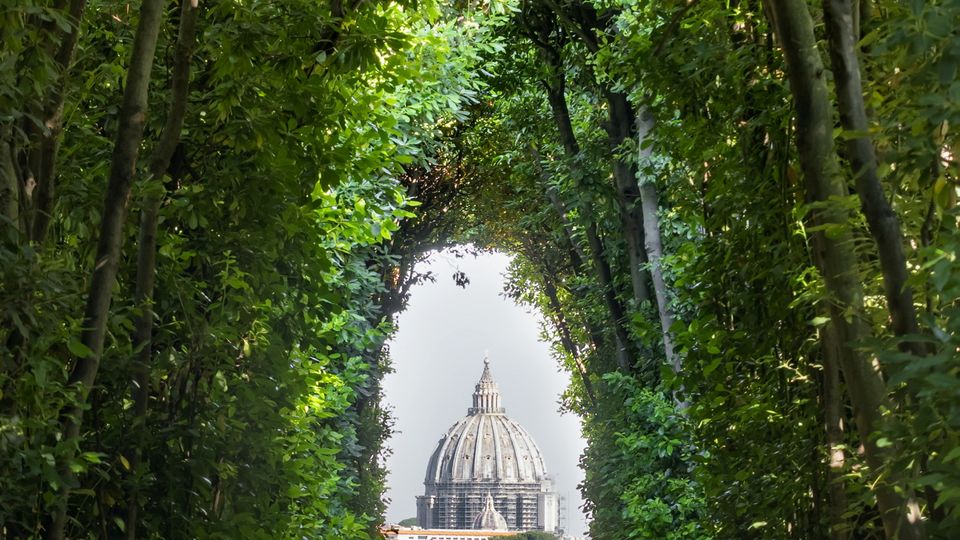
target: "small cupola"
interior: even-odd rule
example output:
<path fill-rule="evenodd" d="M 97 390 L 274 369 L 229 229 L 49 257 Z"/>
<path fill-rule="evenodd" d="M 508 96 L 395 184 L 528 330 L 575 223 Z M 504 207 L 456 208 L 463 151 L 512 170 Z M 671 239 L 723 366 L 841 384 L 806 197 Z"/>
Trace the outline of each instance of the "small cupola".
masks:
<path fill-rule="evenodd" d="M 508 530 L 507 522 L 503 516 L 496 509 L 494 505 L 494 500 L 488 491 L 484 507 L 474 520 L 473 525 L 473 529 L 477 530 L 498 531 L 504 531 Z"/>

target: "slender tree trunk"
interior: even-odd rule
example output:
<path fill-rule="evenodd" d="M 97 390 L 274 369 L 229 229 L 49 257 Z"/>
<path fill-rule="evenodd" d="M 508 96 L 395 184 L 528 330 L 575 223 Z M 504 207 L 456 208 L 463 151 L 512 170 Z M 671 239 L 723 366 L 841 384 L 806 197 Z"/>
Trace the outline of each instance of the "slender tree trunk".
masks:
<path fill-rule="evenodd" d="M 633 362 L 629 347 L 629 335 L 624 327 L 625 309 L 617 297 L 613 288 L 612 273 L 609 265 L 603 255 L 603 245 L 597 231 L 596 225 L 592 221 L 587 224 L 586 234 L 590 248 L 589 254 L 596 276 L 603 290 L 603 298 L 609 315 L 613 321 L 614 331 L 614 345 L 618 368 L 627 372 L 631 371 Z M 583 266 L 582 251 L 572 235 L 571 231 L 566 230 L 571 245 L 570 254 L 571 262 L 577 272 Z M 600 349 L 603 342 L 602 335 L 587 321 L 588 330 L 596 348 Z M 564 216 L 567 214 L 554 189 L 552 200 L 557 212 Z"/>
<path fill-rule="evenodd" d="M 874 435 L 881 423 L 882 410 L 889 406 L 885 385 L 878 366 L 871 359 L 851 346 L 870 335 L 870 330 L 864 318 L 863 297 L 852 236 L 849 231 L 850 215 L 837 201 L 848 194 L 833 146 L 833 124 L 823 65 L 817 48 L 812 19 L 803 0 L 768 0 L 768 6 L 784 52 L 797 114 L 797 143 L 808 201 L 817 205 L 811 210 L 810 221 L 818 229 L 813 235 L 817 261 L 831 300 L 838 305 L 829 323 L 841 344 L 840 363 L 867 461 L 876 476 L 891 463 L 890 451 L 877 445 Z M 908 540 L 924 538 L 919 510 L 916 503 L 899 495 L 893 488 L 900 483 L 901 473 L 887 469 L 884 478 L 878 478 L 874 488 L 887 537 Z M 825 228 L 831 228 L 831 234 L 825 234 Z"/>
<path fill-rule="evenodd" d="M 550 177 L 542 165 L 542 157 L 536 148 L 531 147 L 530 153 L 542 182 L 547 198 L 561 223 L 564 234 L 563 239 L 570 258 L 574 273 L 580 273 L 587 257 L 580 244 L 575 237 L 575 230 L 567 215 L 567 209 L 556 186 L 551 184 Z M 573 148 L 580 151 L 571 130 L 570 134 Z M 569 116 L 566 124 L 569 129 Z"/>
<path fill-rule="evenodd" d="M 604 301 L 608 312 L 613 321 L 617 366 L 625 373 L 633 373 L 633 356 L 629 348 L 631 343 L 629 336 L 625 327 L 626 321 L 626 310 L 616 295 L 610 266 L 605 256 L 605 249 L 594 222 L 590 221 L 586 231 L 591 253 L 599 283 L 602 288 Z"/>
<path fill-rule="evenodd" d="M 73 60 L 79 38 L 82 15 L 86 4 L 86 0 L 71 0 L 68 11 L 71 27 L 56 54 L 55 61 L 59 71 L 52 94 L 45 101 L 43 112 L 43 130 L 40 135 L 39 150 L 35 160 L 37 177 L 33 195 L 33 202 L 30 236 L 35 243 L 44 243 L 51 221 L 55 197 L 56 167 L 63 124 L 63 113 L 70 66 Z"/>
<path fill-rule="evenodd" d="M 71 23 L 54 56 L 54 62 L 58 71 L 49 90 L 44 89 L 38 97 L 43 106 L 29 112 L 43 119 L 44 130 L 37 128 L 33 120 L 24 120 L 19 124 L 23 134 L 19 137 L 13 125 L 7 124 L 0 126 L 0 214 L 8 219 L 8 223 L 0 222 L 0 232 L 5 238 L 10 233 L 15 234 L 19 241 L 29 241 L 34 237 L 33 228 L 36 223 L 35 216 L 42 213 L 44 236 L 53 204 L 53 190 L 52 181 L 45 184 L 41 190 L 34 173 L 46 164 L 51 174 L 56 160 L 57 144 L 62 125 L 61 119 L 66 90 L 68 72 L 73 59 L 79 37 L 81 17 L 87 0 L 72 0 L 67 7 L 67 0 L 55 0 L 49 8 L 55 11 L 67 11 L 61 14 Z M 9 354 L 0 359 L 0 370 L 11 371 L 18 369 L 24 360 L 22 346 L 28 338 L 5 317 L 1 324 L 10 329 L 5 345 Z M 43 49 L 43 54 L 53 54 L 60 31 L 54 20 L 40 21 L 39 17 L 33 17 L 42 34 L 49 37 Z M 9 396 L 1 396 L 0 410 L 8 411 L 15 406 Z M 4 32 L 0 30 L 0 43 Z"/>
<path fill-rule="evenodd" d="M 550 187 L 547 190 L 547 196 L 552 206 L 559 216 L 563 229 L 566 248 L 569 253 L 569 257 L 575 273 L 581 272 L 586 255 L 583 251 L 582 246 L 576 241 L 573 226 L 566 214 L 566 210 L 560 197 L 557 189 Z"/>
<path fill-rule="evenodd" d="M 663 274 L 662 262 L 663 252 L 658 215 L 659 205 L 657 188 L 654 179 L 639 183 L 639 191 L 641 199 L 646 253 L 651 267 L 651 273 L 662 331 L 662 338 L 667 360 L 676 374 L 681 372 L 681 359 L 674 349 L 672 336 L 670 330 L 674 321 L 674 314 L 670 306 L 667 288 Z M 642 109 L 637 118 L 638 134 L 638 167 L 651 158 L 652 146 L 643 144 L 654 128 L 654 118 L 648 109 Z"/>
<path fill-rule="evenodd" d="M 900 225 L 895 213 L 885 196 L 878 174 L 874 145 L 868 133 L 869 125 L 863 94 L 857 48 L 859 40 L 857 31 L 859 12 L 855 10 L 850 0 L 824 0 L 823 4 L 833 76 L 835 82 L 841 126 L 851 134 L 846 140 L 846 157 L 850 162 L 862 210 L 877 246 L 891 326 L 897 337 L 919 333 L 911 286 L 907 283 L 908 275 Z M 918 355 L 926 355 L 921 344 L 908 342 L 901 345 L 904 350 L 909 350 Z"/>
<path fill-rule="evenodd" d="M 153 299 L 156 268 L 157 230 L 158 216 L 163 197 L 161 180 L 169 167 L 171 159 L 180 140 L 189 90 L 190 68 L 193 53 L 198 13 L 198 0 L 184 0 L 181 5 L 178 33 L 172 68 L 170 104 L 165 123 L 152 157 L 148 171 L 151 181 L 156 183 L 144 204 L 139 225 L 135 303 L 139 308 L 139 313 L 136 317 L 133 343 L 136 356 L 133 363 L 134 381 L 131 393 L 134 404 L 133 432 L 142 431 L 146 424 L 149 393 L 149 379 L 152 351 L 152 337 L 154 321 Z M 139 489 L 135 486 L 131 491 L 128 502 L 127 525 L 127 539 L 133 540 L 137 537 Z M 138 446 L 130 458 L 131 470 L 135 473 L 141 461 L 141 452 Z"/>
<path fill-rule="evenodd" d="M 585 218 L 587 223 L 585 231 L 590 249 L 590 255 L 599 283 L 603 290 L 604 301 L 613 324 L 617 365 L 625 374 L 633 371 L 633 355 L 631 351 L 631 341 L 625 326 L 626 322 L 626 310 L 617 297 L 610 266 L 604 255 L 605 251 L 595 223 L 589 216 L 593 213 L 588 211 Z M 580 148 L 571 124 L 565 97 L 562 75 L 558 75 L 553 84 L 547 85 L 548 97 L 554 119 L 561 137 L 561 142 L 571 163 L 571 174 L 578 183 L 583 179 L 583 172 L 574 164 L 580 153 Z"/>
<path fill-rule="evenodd" d="M 582 358 L 579 350 L 569 331 L 556 287 L 550 278 L 544 273 L 544 290 L 549 300 L 555 326 L 559 334 L 561 343 L 572 359 L 577 372 L 580 377 L 591 408 L 595 411 L 597 403 L 594 389 L 589 377 L 589 371 Z"/>
<path fill-rule="evenodd" d="M 638 308 L 651 299 L 648 284 L 648 277 L 643 268 L 648 261 L 646 246 L 645 209 L 642 204 L 642 197 L 635 173 L 636 169 L 629 164 L 624 156 L 613 160 L 613 173 L 622 228 L 627 247 L 634 300 Z M 606 91 L 609 115 L 609 123 L 607 127 L 611 152 L 616 153 L 622 144 L 631 137 L 634 123 L 634 114 L 626 96 L 622 93 Z"/>
<path fill-rule="evenodd" d="M 73 476 L 68 466 L 79 443 L 84 403 L 96 380 L 102 354 L 111 300 L 111 292 L 117 273 L 123 240 L 123 227 L 126 215 L 126 207 L 135 173 L 135 168 L 146 119 L 148 90 L 162 15 L 163 0 L 145 0 L 142 4 L 123 96 L 118 131 L 113 153 L 93 272 L 85 309 L 81 341 L 89 350 L 88 355 L 76 359 L 68 381 L 70 385 L 76 385 L 79 392 L 75 404 L 63 412 L 63 441 L 71 450 L 64 460 L 61 474 L 68 479 Z M 60 540 L 64 538 L 71 481 L 64 481 L 53 521 L 45 532 L 48 539 Z"/>
<path fill-rule="evenodd" d="M 583 276 L 586 255 L 583 250 L 579 242 L 575 238 L 572 225 L 567 218 L 565 208 L 556 189 L 551 188 L 546 191 L 551 204 L 560 217 L 563 226 L 568 255 L 575 276 L 579 277 Z M 596 351 L 603 350 L 605 341 L 602 333 L 589 320 L 585 320 L 584 325 L 594 347 Z"/>
<path fill-rule="evenodd" d="M 16 154 L 12 126 L 0 126 L 0 219 L 4 220 L 0 224 L 0 229 L 3 233 L 0 242 L 5 241 L 7 236 L 6 232 L 12 228 L 19 231 L 20 218 L 19 214 L 20 202 L 20 189 L 19 185 L 20 181 L 15 166 Z"/>
<path fill-rule="evenodd" d="M 622 230 L 627 244 L 633 297 L 639 309 L 650 298 L 647 275 L 643 268 L 647 261 L 643 231 L 643 219 L 641 207 L 636 204 L 640 198 L 635 171 L 625 159 L 613 159 L 613 169 L 618 207 Z M 577 2 L 562 5 L 557 0 L 544 0 L 544 4 L 556 15 L 561 24 L 578 37 L 587 50 L 594 54 L 598 53 L 601 45 L 596 32 L 601 28 L 600 18 L 592 4 Z M 632 109 L 625 94 L 603 88 L 608 105 L 609 122 L 607 128 L 610 151 L 616 153 L 624 141 L 631 138 L 634 122 Z M 559 56 L 551 53 L 538 43 L 545 52 L 556 79 L 558 74 L 562 77 L 562 66 L 558 61 Z M 560 118 L 554 105 L 555 99 L 552 95 L 550 101 L 556 118 Z M 560 84 L 559 89 L 562 98 L 564 88 Z M 564 137 L 564 128 L 560 127 L 562 140 Z"/>
<path fill-rule="evenodd" d="M 560 136 L 560 141 L 568 157 L 579 155 L 580 147 L 573 129 L 565 94 L 565 76 L 559 72 L 563 66 L 553 66 L 555 73 L 554 80 L 546 85 L 548 100 L 554 120 Z"/>
<path fill-rule="evenodd" d="M 826 479 L 827 487 L 829 528 L 831 540 L 845 540 L 847 536 L 847 521 L 843 516 L 847 507 L 847 499 L 844 479 L 845 463 L 843 413 L 843 399 L 838 362 L 841 351 L 841 346 L 833 332 L 832 326 L 828 325 L 822 329 L 823 361 L 823 382 L 822 395 L 824 411 L 825 435 L 828 463 Z"/>

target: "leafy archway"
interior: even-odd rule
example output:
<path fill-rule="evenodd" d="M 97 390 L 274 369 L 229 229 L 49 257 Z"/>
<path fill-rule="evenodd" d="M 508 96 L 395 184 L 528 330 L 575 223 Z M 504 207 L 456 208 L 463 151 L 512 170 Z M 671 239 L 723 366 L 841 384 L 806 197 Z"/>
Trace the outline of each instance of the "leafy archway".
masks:
<path fill-rule="evenodd" d="M 24 2 L 3 12 L 0 88 L 1 338 L 0 393 L 0 534 L 9 537 L 360 537 L 373 533 L 383 509 L 379 450 L 390 425 L 378 402 L 390 324 L 417 280 L 416 263 L 429 249 L 467 243 L 516 255 L 509 293 L 543 312 L 572 382 L 566 405 L 581 415 L 590 445 L 582 460 L 594 538 L 948 537 L 957 527 L 957 269 L 956 149 L 957 2 L 770 2 L 525 0 L 514 2 L 141 2 L 139 11 L 123 1 Z"/>

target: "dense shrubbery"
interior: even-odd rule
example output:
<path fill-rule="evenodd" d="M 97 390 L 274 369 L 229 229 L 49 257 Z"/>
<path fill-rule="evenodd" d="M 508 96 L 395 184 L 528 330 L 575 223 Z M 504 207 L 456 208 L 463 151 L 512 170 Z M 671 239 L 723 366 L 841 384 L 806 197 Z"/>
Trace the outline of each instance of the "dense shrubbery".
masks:
<path fill-rule="evenodd" d="M 125 2 L 24 2 L 0 13 L 0 277 L 0 534 L 8 537 L 359 538 L 371 531 L 383 510 L 380 452 L 391 423 L 378 402 L 391 320 L 419 280 L 415 265 L 432 249 L 462 242 L 515 254 L 506 293 L 540 311 L 557 360 L 572 376 L 563 406 L 581 416 L 588 443 L 582 462 L 593 538 L 950 538 L 960 527 L 958 411 L 957 138 L 958 2 L 826 2 L 816 9 L 798 0 L 765 3 L 526 0 L 514 3 L 264 2 L 194 4 L 143 0 L 141 15 Z"/>
<path fill-rule="evenodd" d="M 588 443 L 584 489 L 594 537 L 762 538 L 949 537 L 957 530 L 957 443 L 949 394 L 957 389 L 954 277 L 957 186 L 953 136 L 956 26 L 958 3 L 861 3 L 858 18 L 842 15 L 852 4 L 828 1 L 816 9 L 804 3 L 642 2 L 523 1 L 504 32 L 512 41 L 496 86 L 497 94 L 463 138 L 469 173 L 507 180 L 475 190 L 482 227 L 465 235 L 517 255 L 507 293 L 544 313 L 544 332 L 572 379 L 565 404 L 582 416 Z"/>
<path fill-rule="evenodd" d="M 297 537 L 360 538 L 381 520 L 384 473 L 379 457 L 390 426 L 378 399 L 390 316 L 378 303 L 392 259 L 381 246 L 411 213 L 399 178 L 405 164 L 426 162 L 439 119 L 455 118 L 477 84 L 465 78 L 474 54 L 460 45 L 435 4 L 359 3 L 248 2 L 174 3 L 146 0 L 141 11 L 124 2 L 29 3 L 3 9 L 0 92 L 3 200 L 0 408 L 0 537 L 263 538 Z"/>

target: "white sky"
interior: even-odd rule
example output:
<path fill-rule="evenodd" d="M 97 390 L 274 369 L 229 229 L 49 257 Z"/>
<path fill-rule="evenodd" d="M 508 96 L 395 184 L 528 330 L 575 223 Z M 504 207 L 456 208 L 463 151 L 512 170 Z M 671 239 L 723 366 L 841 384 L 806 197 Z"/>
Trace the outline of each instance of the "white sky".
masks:
<path fill-rule="evenodd" d="M 580 508 L 582 501 L 576 486 L 584 477 L 577 464 L 585 444 L 580 433 L 579 419 L 571 413 L 558 413 L 559 395 L 566 386 L 568 375 L 558 370 L 546 344 L 539 341 L 539 317 L 500 295 L 509 258 L 499 253 L 457 259 L 445 252 L 434 254 L 421 270 L 431 269 L 437 276 L 436 283 L 425 283 L 413 289 L 408 309 L 399 316 L 397 334 L 389 346 L 395 372 L 384 377 L 385 404 L 392 408 L 396 432 L 388 443 L 393 452 L 386 462 L 389 471 L 387 496 L 392 499 L 387 515 L 389 523 L 416 516 L 415 496 L 423 494 L 423 481 L 428 460 L 443 433 L 467 412 L 475 383 L 481 375 L 483 354 L 488 351 L 492 374 L 498 384 L 507 414 L 526 428 L 538 443 L 558 491 L 567 501 L 567 534 L 582 535 L 587 527 Z M 451 276 L 458 269 L 466 273 L 471 282 L 464 290 L 455 285 Z"/>

